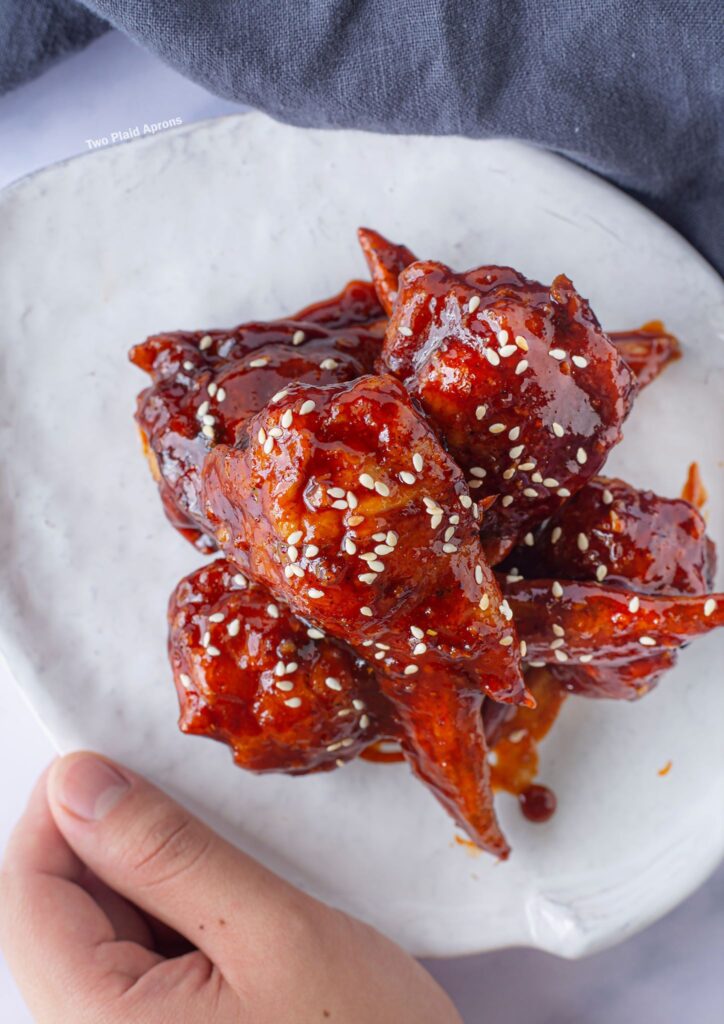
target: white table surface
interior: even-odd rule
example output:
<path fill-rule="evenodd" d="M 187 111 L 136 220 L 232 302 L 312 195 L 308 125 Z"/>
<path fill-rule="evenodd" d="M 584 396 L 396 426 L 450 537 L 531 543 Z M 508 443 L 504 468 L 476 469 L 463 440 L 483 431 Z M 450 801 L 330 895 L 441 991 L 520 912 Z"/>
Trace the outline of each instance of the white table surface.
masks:
<path fill-rule="evenodd" d="M 566 962 L 536 951 L 512 950 L 462 959 L 427 963 L 434 974 L 451 994 L 468 1024 L 666 1024 L 679 1024 L 687 1019 L 698 1024 L 718 1024 L 724 1017 L 724 867 L 702 889 L 663 920 L 618 948 L 579 962 Z M 87 139 L 179 117 L 186 123 L 240 110 L 238 106 L 216 98 L 174 72 L 114 32 L 77 55 L 56 66 L 41 78 L 0 99 L 0 187 L 38 168 L 88 150 Z M 52 747 L 0 663 L 0 848 L 4 844 L 37 775 L 53 756 Z M 27 1024 L 31 1021 L 0 954 L 0 1020 L 5 1024 Z"/>

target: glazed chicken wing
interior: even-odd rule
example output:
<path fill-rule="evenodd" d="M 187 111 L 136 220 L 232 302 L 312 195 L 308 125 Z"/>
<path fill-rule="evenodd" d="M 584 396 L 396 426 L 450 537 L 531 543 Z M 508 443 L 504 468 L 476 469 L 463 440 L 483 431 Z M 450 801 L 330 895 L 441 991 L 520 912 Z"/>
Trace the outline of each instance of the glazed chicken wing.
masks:
<path fill-rule="evenodd" d="M 521 637 L 526 641 L 529 660 L 550 663 L 567 687 L 587 695 L 633 699 L 648 691 L 675 662 L 678 647 L 722 624 L 721 595 L 709 595 L 715 572 L 715 547 L 707 536 L 703 517 L 687 500 L 662 498 L 649 491 L 639 491 L 619 479 L 594 479 L 554 516 L 527 545 L 510 555 L 516 571 L 504 576 L 504 585 Z"/>
<path fill-rule="evenodd" d="M 153 384 L 139 395 L 136 418 L 168 519 L 204 552 L 215 547 L 199 505 L 200 471 L 207 453 L 214 442 L 233 443 L 242 425 L 291 381 L 325 384 L 351 380 L 371 370 L 380 348 L 385 322 L 371 285 L 352 281 L 338 296 L 309 307 L 287 320 L 244 324 L 230 331 L 180 332 L 153 336 L 131 350 L 130 359 L 151 375 Z"/>
<path fill-rule="evenodd" d="M 390 707 L 380 693 L 372 670 L 348 648 L 301 621 L 260 585 L 249 582 L 234 564 L 219 558 L 180 581 L 169 605 L 169 650 L 181 708 L 180 725 L 185 732 L 210 736 L 230 744 L 237 764 L 255 772 L 282 771 L 293 774 L 332 769 L 354 757 L 372 741 L 390 734 Z"/>
<path fill-rule="evenodd" d="M 416 399 L 466 475 L 469 486 L 481 495 L 498 496 L 483 518 L 482 537 L 490 562 L 498 562 L 520 537 L 555 511 L 600 469 L 610 449 L 618 441 L 636 389 L 633 375 L 600 327 L 588 304 L 562 274 L 548 288 L 508 267 L 486 266 L 460 274 L 435 261 L 418 261 L 401 271 L 379 365 L 398 376 Z M 363 245 L 375 279 L 390 278 L 398 250 L 370 232 L 362 232 Z"/>
<path fill-rule="evenodd" d="M 664 325 L 659 321 L 651 321 L 638 329 L 629 331 L 613 332 L 609 335 L 611 341 L 634 374 L 641 389 L 651 383 L 670 363 L 679 359 L 681 354 L 679 342 L 675 337 L 666 331 Z"/>
<path fill-rule="evenodd" d="M 296 385 L 249 423 L 247 435 L 233 447 L 219 444 L 207 458 L 204 470 L 205 514 L 217 526 L 216 539 L 226 552 L 304 618 L 345 641 L 380 670 L 379 685 L 403 723 L 405 752 L 422 778 L 437 773 L 436 791 L 452 804 L 475 841 L 492 848 L 485 742 L 479 713 L 484 693 L 513 702 L 526 700 L 519 667 L 518 643 L 509 610 L 483 557 L 478 536 L 477 511 L 461 475 L 398 382 L 388 377 L 365 377 L 352 384 L 322 388 Z M 455 762 L 450 754 L 465 747 L 466 758 Z M 432 721 L 438 722 L 435 742 L 428 733 Z"/>

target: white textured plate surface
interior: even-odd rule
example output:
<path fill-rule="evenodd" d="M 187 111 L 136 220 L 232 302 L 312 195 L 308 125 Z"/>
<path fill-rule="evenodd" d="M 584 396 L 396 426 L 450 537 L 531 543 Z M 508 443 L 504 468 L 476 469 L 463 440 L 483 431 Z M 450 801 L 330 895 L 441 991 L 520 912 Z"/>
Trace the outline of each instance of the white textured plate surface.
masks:
<path fill-rule="evenodd" d="M 686 356 L 641 396 L 610 466 L 638 485 L 678 495 L 689 461 L 698 459 L 710 494 L 710 532 L 724 543 L 724 299 L 719 278 L 677 235 L 629 199 L 571 164 L 519 144 L 301 131 L 247 114 L 85 156 L 37 175 L 0 194 L 0 367 L 0 643 L 14 676 L 61 749 L 89 746 L 119 758 L 168 788 L 228 835 L 295 883 L 375 923 L 417 954 L 451 955 L 523 943 L 574 957 L 623 939 L 682 899 L 709 873 L 724 851 L 723 636 L 710 636 L 688 649 L 657 691 L 635 706 L 571 699 L 544 748 L 541 779 L 556 789 L 560 810 L 545 827 L 526 824 L 511 797 L 497 798 L 503 824 L 515 851 L 503 865 L 454 844 L 452 823 L 404 767 L 357 764 L 320 778 L 254 777 L 235 769 L 224 746 L 176 733 L 176 702 L 165 657 L 165 606 L 170 589 L 201 559 L 166 523 L 137 441 L 131 410 L 145 378 L 125 361 L 128 345 L 159 329 L 223 325 L 282 314 L 334 291 L 365 270 L 353 234 L 360 222 L 376 227 L 419 252 L 465 266 L 483 262 L 510 263 L 541 281 L 566 270 L 609 329 L 623 329 L 660 315 L 685 344 Z M 656 772 L 670 759 L 674 766 L 664 778 Z"/>

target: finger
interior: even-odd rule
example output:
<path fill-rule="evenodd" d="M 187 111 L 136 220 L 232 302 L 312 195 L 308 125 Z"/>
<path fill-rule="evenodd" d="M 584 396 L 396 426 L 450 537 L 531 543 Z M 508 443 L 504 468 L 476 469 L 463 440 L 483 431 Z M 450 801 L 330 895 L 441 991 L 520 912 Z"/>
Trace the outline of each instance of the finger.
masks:
<path fill-rule="evenodd" d="M 81 884 L 85 868 L 57 828 L 48 807 L 44 775 L 34 789 L 25 812 L 11 836 L 0 872 L 0 943 L 13 973 L 33 1013 L 41 1019 L 49 1007 L 63 1005 L 71 1018 L 81 1020 L 82 1005 L 87 993 L 118 982 L 119 977 L 133 981 L 161 960 L 159 956 L 130 943 L 122 944 L 117 963 L 120 974 L 113 975 L 107 950 L 115 938 L 112 922 Z"/>
<path fill-rule="evenodd" d="M 157 945 L 153 931 L 145 917 L 131 904 L 126 899 L 115 892 L 94 874 L 86 869 L 82 881 L 82 885 L 109 920 L 116 940 L 134 942 L 148 949 L 160 952 L 164 955 L 169 955 Z"/>
<path fill-rule="evenodd" d="M 317 904 L 225 841 L 154 786 L 131 771 L 89 753 L 77 753 L 56 761 L 49 778 L 49 802 L 56 824 L 77 854 L 106 884 L 189 939 L 223 969 L 230 956 L 238 957 L 238 940 L 254 949 L 257 937 L 268 935 L 270 914 L 298 920 L 307 905 Z"/>

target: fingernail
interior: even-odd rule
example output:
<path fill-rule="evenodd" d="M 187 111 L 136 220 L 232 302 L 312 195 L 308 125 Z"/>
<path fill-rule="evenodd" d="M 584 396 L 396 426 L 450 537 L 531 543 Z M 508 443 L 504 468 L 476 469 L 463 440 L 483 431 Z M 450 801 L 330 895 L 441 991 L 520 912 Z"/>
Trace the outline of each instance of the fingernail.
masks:
<path fill-rule="evenodd" d="M 97 821 L 103 818 L 118 804 L 130 787 L 130 782 L 117 770 L 106 762 L 93 756 L 85 756 L 72 761 L 65 769 L 60 780 L 58 796 L 60 801 L 66 809 L 79 818 L 89 821 Z"/>

